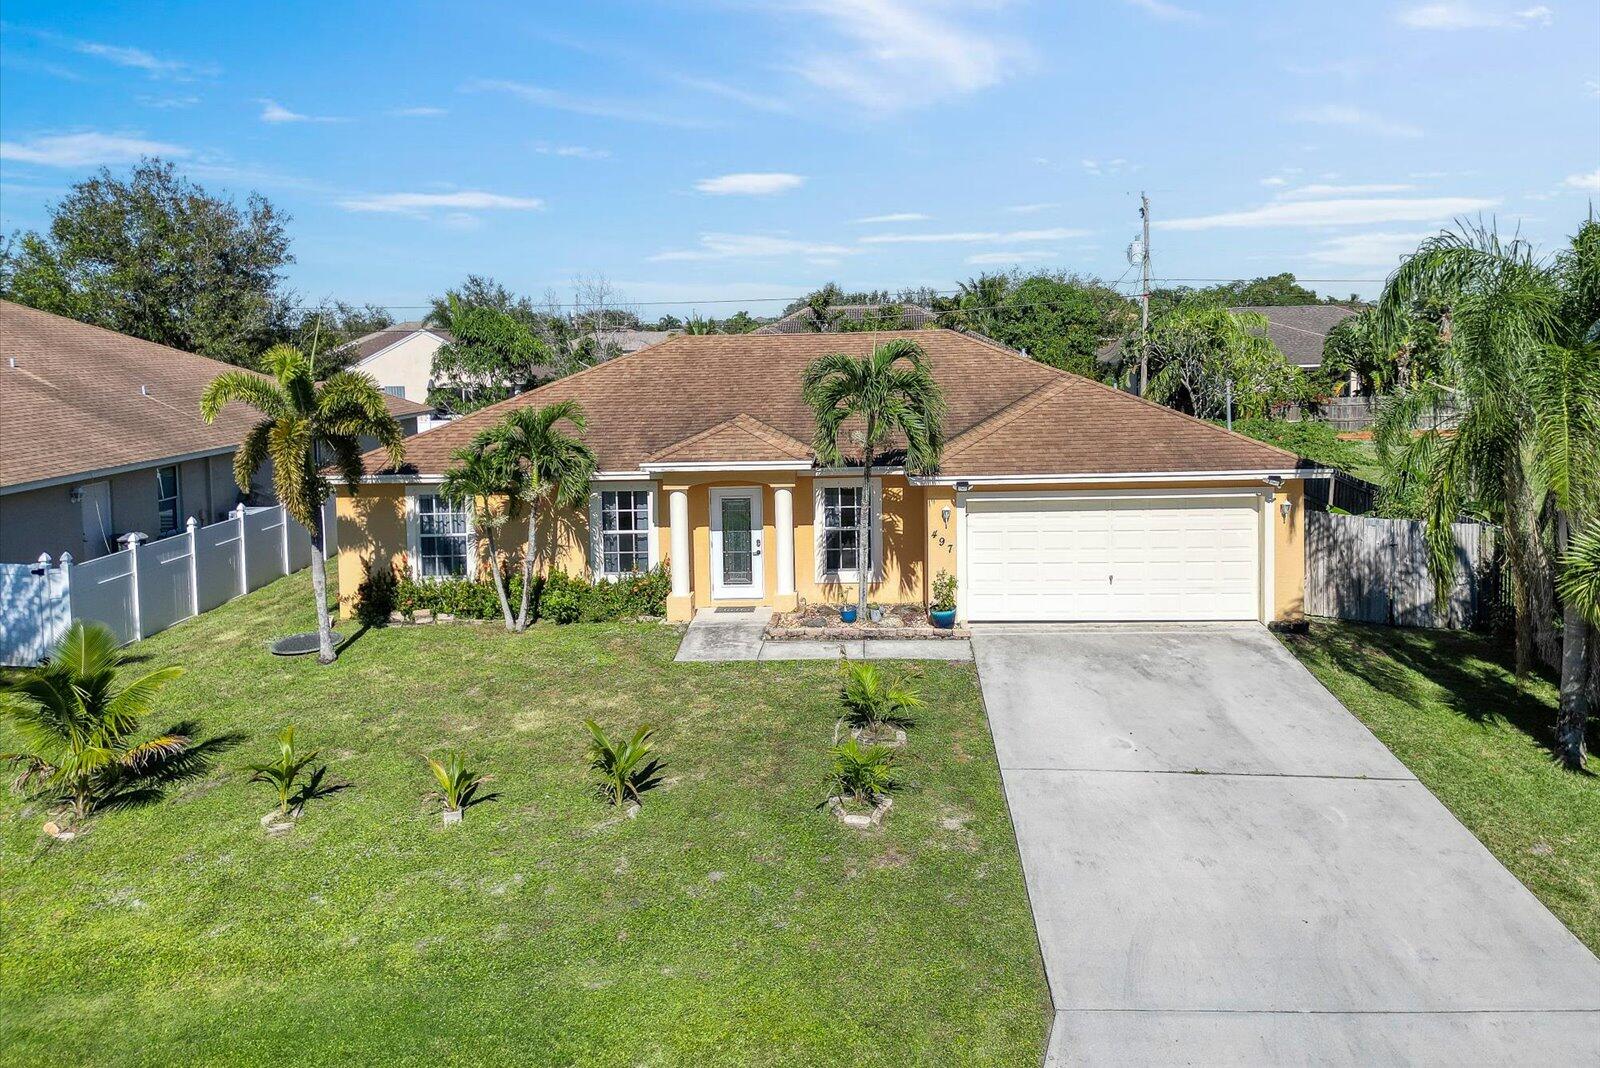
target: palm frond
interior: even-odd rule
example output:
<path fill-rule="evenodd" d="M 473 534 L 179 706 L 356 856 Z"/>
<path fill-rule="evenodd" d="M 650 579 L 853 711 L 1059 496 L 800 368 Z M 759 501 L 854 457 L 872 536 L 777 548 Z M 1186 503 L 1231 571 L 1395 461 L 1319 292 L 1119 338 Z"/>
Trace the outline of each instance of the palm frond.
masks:
<path fill-rule="evenodd" d="M 276 418 L 288 414 L 293 407 L 287 394 L 274 382 L 251 372 L 240 370 L 230 370 L 222 373 L 208 383 L 203 392 L 200 403 L 201 416 L 210 424 L 228 403 L 239 402 L 247 404 L 269 418 Z"/>

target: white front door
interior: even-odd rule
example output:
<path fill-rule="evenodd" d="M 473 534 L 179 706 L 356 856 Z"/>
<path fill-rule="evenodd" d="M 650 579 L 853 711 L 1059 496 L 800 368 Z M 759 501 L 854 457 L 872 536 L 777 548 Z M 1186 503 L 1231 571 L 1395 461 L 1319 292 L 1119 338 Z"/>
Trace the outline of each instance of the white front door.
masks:
<path fill-rule="evenodd" d="M 715 488 L 710 491 L 710 549 L 713 597 L 717 599 L 760 599 L 764 594 L 762 555 L 762 490 L 756 487 L 746 488 Z"/>
<path fill-rule="evenodd" d="M 82 534 L 80 560 L 93 559 L 115 551 L 114 530 L 112 522 L 110 485 L 108 481 L 98 481 L 79 486 L 81 530 Z"/>
<path fill-rule="evenodd" d="M 1260 495 L 1114 499 L 1064 494 L 1016 499 L 974 499 L 967 505 L 965 598 L 966 618 L 976 621 L 1248 620 L 1258 618 L 1261 528 Z"/>

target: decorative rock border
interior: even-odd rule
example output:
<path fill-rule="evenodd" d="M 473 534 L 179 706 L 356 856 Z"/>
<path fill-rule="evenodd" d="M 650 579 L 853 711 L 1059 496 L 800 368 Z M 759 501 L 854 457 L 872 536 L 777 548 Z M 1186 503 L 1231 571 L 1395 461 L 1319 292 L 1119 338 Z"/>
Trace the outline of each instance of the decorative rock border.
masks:
<path fill-rule="evenodd" d="M 847 811 L 844 806 L 844 799 L 837 796 L 830 796 L 827 801 L 828 810 L 841 824 L 855 829 L 864 830 L 880 826 L 885 816 L 893 805 L 893 799 L 887 795 L 882 795 L 870 814 L 854 813 Z"/>
<path fill-rule="evenodd" d="M 968 640 L 972 634 L 969 629 L 959 627 L 947 630 L 924 626 L 891 628 L 875 627 L 871 623 L 822 627 L 793 627 L 769 626 L 764 633 L 764 641 L 850 641 L 873 640 Z"/>

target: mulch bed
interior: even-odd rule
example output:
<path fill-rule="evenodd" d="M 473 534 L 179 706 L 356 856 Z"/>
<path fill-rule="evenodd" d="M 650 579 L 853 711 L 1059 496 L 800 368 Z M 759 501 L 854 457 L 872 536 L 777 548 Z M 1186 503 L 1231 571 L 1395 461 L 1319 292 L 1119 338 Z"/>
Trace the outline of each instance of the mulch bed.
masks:
<path fill-rule="evenodd" d="M 939 629 L 932 626 L 924 609 L 918 606 L 896 605 L 884 606 L 883 619 L 875 624 L 868 618 L 861 618 L 852 624 L 843 623 L 838 605 L 803 605 L 791 612 L 774 614 L 765 632 L 765 639 L 774 641 L 807 640 L 850 641 L 868 639 L 967 639 L 971 632 L 963 628 Z"/>

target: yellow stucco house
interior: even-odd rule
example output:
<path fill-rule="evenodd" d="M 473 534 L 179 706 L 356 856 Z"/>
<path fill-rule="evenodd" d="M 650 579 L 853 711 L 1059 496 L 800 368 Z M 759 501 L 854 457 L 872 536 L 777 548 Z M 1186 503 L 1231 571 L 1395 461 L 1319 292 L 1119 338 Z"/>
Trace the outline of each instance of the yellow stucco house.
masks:
<path fill-rule="evenodd" d="M 871 600 L 924 605 L 934 576 L 948 570 L 958 581 L 958 615 L 962 621 L 1296 620 L 1304 607 L 1302 480 L 1318 473 L 1294 455 L 1078 376 L 1061 372 L 981 337 L 941 329 L 883 333 L 682 336 L 604 363 L 409 439 L 403 467 L 386 469 L 381 453 L 368 454 L 363 484 L 337 488 L 340 599 L 349 615 L 367 559 L 385 560 L 417 576 L 481 574 L 487 552 L 470 533 L 470 518 L 436 492 L 453 454 L 512 407 L 576 399 L 589 417 L 585 438 L 600 462 L 587 507 L 542 517 L 535 557 L 539 567 L 604 578 L 665 563 L 671 573 L 670 619 L 687 620 L 699 607 L 759 605 L 786 611 L 802 602 L 851 600 L 864 563 Z M 825 352 L 860 353 L 900 335 L 920 343 L 947 400 L 946 445 L 938 473 L 910 477 L 888 457 L 862 502 L 861 469 L 819 469 L 808 443 L 815 423 L 800 394 L 803 368 Z M 527 521 L 513 517 L 498 539 L 520 561 Z M 856 508 L 869 508 L 870 547 L 856 545 Z"/>

